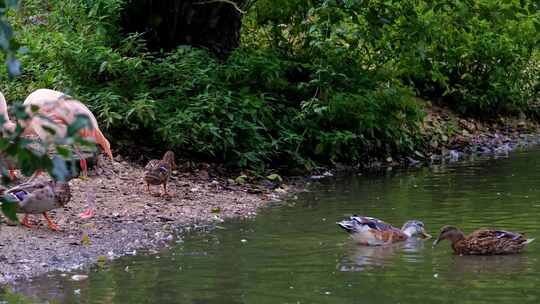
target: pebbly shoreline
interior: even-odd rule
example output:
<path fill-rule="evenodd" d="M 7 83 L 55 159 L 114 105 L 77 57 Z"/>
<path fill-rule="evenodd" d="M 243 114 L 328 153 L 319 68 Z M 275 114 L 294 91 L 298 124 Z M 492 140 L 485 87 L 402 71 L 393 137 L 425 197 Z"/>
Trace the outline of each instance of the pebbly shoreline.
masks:
<path fill-rule="evenodd" d="M 154 197 L 146 193 L 142 180 L 143 171 L 141 167 L 125 162 L 103 160 L 104 165 L 100 166 L 96 175 L 85 180 L 77 179 L 70 181 L 73 197 L 65 208 L 50 212 L 51 217 L 62 228 L 62 232 L 55 232 L 48 229 L 44 220 L 39 216 L 31 217 L 39 224 L 31 229 L 21 226 L 9 226 L 4 223 L 0 223 L 0 285 L 27 279 L 53 271 L 67 271 L 93 264 L 99 261 L 134 253 L 139 249 L 149 249 L 163 247 L 182 231 L 202 226 L 215 224 L 229 218 L 252 217 L 259 208 L 278 198 L 286 191 L 282 188 L 272 190 L 268 187 L 232 185 L 225 180 L 210 177 L 207 171 L 203 170 L 196 172 L 173 175 L 169 185 L 171 198 Z M 96 215 L 90 219 L 82 220 L 76 216 L 86 208 L 85 197 L 87 192 L 94 192 Z"/>

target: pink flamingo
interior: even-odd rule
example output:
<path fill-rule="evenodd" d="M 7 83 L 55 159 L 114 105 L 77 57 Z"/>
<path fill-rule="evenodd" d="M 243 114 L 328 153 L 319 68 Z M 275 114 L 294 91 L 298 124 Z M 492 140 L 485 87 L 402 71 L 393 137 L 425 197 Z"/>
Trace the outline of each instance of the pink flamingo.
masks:
<path fill-rule="evenodd" d="M 96 119 L 92 112 L 81 102 L 61 92 L 48 89 L 38 89 L 30 94 L 25 100 L 23 104 L 27 107 L 27 111 L 31 112 L 31 106 L 36 106 L 40 109 L 36 112 L 48 118 L 30 113 L 31 119 L 27 122 L 25 131 L 29 134 L 36 134 L 41 140 L 50 140 L 51 133 L 46 131 L 46 128 L 52 128 L 55 132 L 55 136 L 65 137 L 67 133 L 67 126 L 73 123 L 80 114 L 84 115 L 90 119 L 91 128 L 83 128 L 79 134 L 84 138 L 92 138 L 102 149 L 112 161 L 113 157 L 109 142 L 100 130 Z M 89 209 L 79 215 L 83 218 L 91 218 L 95 213 L 93 208 L 87 208 Z M 85 175 L 87 171 L 87 164 L 85 158 L 80 155 L 80 166 Z"/>

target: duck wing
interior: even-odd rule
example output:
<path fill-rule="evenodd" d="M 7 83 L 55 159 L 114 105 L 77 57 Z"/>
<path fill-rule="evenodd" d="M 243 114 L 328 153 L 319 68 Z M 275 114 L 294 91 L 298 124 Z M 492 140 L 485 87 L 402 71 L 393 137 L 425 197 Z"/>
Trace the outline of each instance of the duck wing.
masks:
<path fill-rule="evenodd" d="M 19 204 L 19 208 L 20 212 L 32 214 L 36 214 L 45 212 L 61 207 L 55 198 L 54 190 L 50 187 L 45 187 L 26 194 L 27 195 L 21 195 L 21 191 L 15 192 L 16 197 L 23 197 Z"/>
<path fill-rule="evenodd" d="M 168 163 L 161 160 L 150 160 L 148 164 L 145 167 L 144 178 L 148 183 L 155 184 L 160 184 L 166 182 L 170 175 L 171 169 Z"/>
<path fill-rule="evenodd" d="M 364 225 L 372 229 L 379 230 L 377 231 L 382 231 L 391 230 L 392 228 L 397 229 L 391 225 L 379 219 L 371 217 L 361 216 L 352 216 L 350 219 L 361 225 Z"/>
<path fill-rule="evenodd" d="M 468 252 L 468 254 L 503 254 L 516 253 L 522 250 L 530 241 L 525 238 L 525 236 L 519 233 L 509 231 L 492 229 L 481 229 L 472 233 L 464 239 Z"/>
<path fill-rule="evenodd" d="M 497 240 L 513 240 L 511 241 L 527 240 L 522 234 L 514 232 L 502 230 L 490 229 L 481 229 L 473 232 L 468 238 L 473 238 L 481 240 L 488 240 L 492 239 Z"/>
<path fill-rule="evenodd" d="M 407 237 L 402 231 L 383 221 L 375 218 L 362 216 L 353 216 L 348 219 L 337 223 L 340 227 L 351 234 L 357 243 L 365 245 L 383 245 L 399 241 L 405 240 Z"/>
<path fill-rule="evenodd" d="M 25 183 L 22 183 L 16 186 L 11 188 L 6 191 L 7 194 L 14 193 L 22 191 L 29 193 L 31 193 L 39 189 L 46 188 L 44 187 L 50 186 L 50 183 L 46 182 L 29 182 Z"/>
<path fill-rule="evenodd" d="M 155 159 L 151 159 L 147 164 L 144 169 L 145 171 L 149 171 L 154 170 L 159 166 L 160 160 Z"/>

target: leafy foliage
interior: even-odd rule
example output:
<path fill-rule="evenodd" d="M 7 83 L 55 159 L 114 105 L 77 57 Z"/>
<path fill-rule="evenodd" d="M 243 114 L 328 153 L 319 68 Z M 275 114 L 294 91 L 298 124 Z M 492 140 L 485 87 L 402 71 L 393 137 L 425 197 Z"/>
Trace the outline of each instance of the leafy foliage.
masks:
<path fill-rule="evenodd" d="M 16 8 L 18 4 L 18 0 L 5 0 L 0 2 L 0 48 L 2 52 L 6 55 L 6 63 L 8 70 L 9 76 L 18 75 L 20 72 L 20 62 L 16 59 L 15 54 L 18 49 L 18 45 L 14 38 L 13 30 L 8 22 L 6 22 L 5 17 L 11 10 L 11 9 Z"/>
<path fill-rule="evenodd" d="M 243 20 L 242 46 L 226 60 L 217 59 L 204 50 L 181 46 L 169 53 L 150 52 L 140 35 L 122 36 L 118 21 L 124 1 L 83 0 L 50 1 L 46 10 L 36 0 L 24 2 L 21 13 L 13 17 L 20 40 L 31 52 L 20 56 L 25 68 L 21 78 L 9 81 L 4 91 L 20 100 L 27 92 L 39 87 L 53 87 L 71 94 L 88 103 L 117 146 L 128 148 L 139 146 L 153 147 L 157 150 L 173 149 L 185 157 L 224 162 L 234 167 L 263 169 L 269 165 L 273 167 L 313 169 L 319 165 L 341 162 L 356 164 L 371 156 L 397 156 L 408 153 L 423 143 L 417 128 L 423 119 L 422 106 L 417 97 L 443 102 L 467 114 L 478 115 L 525 111 L 538 97 L 539 78 L 538 51 L 539 7 L 535 1 L 489 1 L 485 0 L 431 1 L 403 1 L 261 0 L 253 2 Z M 29 22 L 37 17 L 41 22 Z"/>

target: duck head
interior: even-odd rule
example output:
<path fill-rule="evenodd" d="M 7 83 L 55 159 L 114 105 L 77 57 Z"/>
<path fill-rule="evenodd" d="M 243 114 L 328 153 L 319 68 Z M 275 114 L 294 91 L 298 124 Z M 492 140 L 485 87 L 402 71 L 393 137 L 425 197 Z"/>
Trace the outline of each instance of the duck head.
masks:
<path fill-rule="evenodd" d="M 419 236 L 423 238 L 431 238 L 431 235 L 426 232 L 424 223 L 420 221 L 416 220 L 411 220 L 407 222 L 402 226 L 401 230 L 410 237 L 417 236 Z"/>
<path fill-rule="evenodd" d="M 174 152 L 170 150 L 168 150 L 163 157 L 163 160 L 170 164 L 172 169 L 175 170 L 177 166 L 176 167 L 175 159 L 174 161 L 175 157 Z"/>
<path fill-rule="evenodd" d="M 464 238 L 464 236 L 462 232 L 457 228 L 453 226 L 452 226 L 447 225 L 442 227 L 440 232 L 439 235 L 435 241 L 434 240 L 433 247 L 434 247 L 441 241 L 446 239 L 452 242 L 453 243 L 460 240 Z"/>
<path fill-rule="evenodd" d="M 363 226 L 358 224 L 356 221 L 352 220 L 344 220 L 342 221 L 336 223 L 336 224 L 349 233 L 354 233 L 359 232 L 365 228 Z"/>

